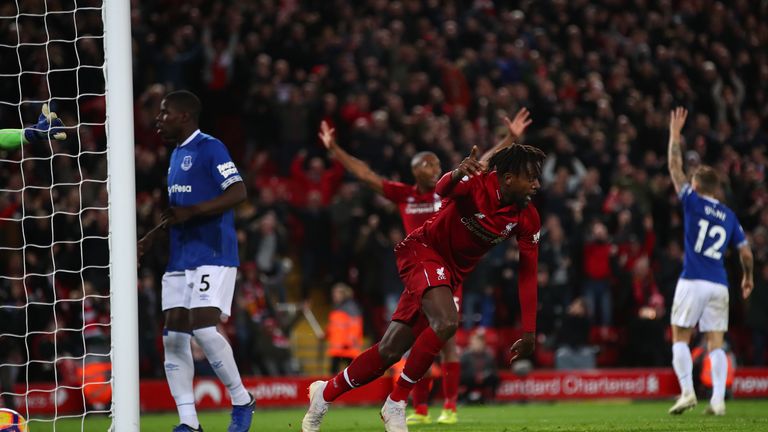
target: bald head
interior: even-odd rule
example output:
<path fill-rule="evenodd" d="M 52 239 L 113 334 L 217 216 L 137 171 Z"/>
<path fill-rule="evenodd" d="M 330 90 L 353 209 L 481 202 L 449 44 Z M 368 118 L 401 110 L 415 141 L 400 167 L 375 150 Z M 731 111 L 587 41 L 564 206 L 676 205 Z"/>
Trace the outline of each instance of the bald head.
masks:
<path fill-rule="evenodd" d="M 412 172 L 418 188 L 422 190 L 422 192 L 432 190 L 434 188 L 441 173 L 441 168 L 439 158 L 432 152 L 427 151 L 417 153 L 411 160 Z"/>
<path fill-rule="evenodd" d="M 436 154 L 430 151 L 424 151 L 416 153 L 412 158 L 411 161 L 411 166 L 412 168 L 416 168 L 418 166 L 423 162 L 426 157 L 432 157 L 439 161 L 439 159 Z"/>

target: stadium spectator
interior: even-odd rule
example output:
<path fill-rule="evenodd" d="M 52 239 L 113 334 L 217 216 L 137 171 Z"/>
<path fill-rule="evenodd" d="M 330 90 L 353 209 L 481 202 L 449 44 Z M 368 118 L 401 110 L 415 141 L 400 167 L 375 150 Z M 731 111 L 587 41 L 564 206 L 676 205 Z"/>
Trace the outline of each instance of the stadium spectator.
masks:
<path fill-rule="evenodd" d="M 247 251 L 251 254 L 257 266 L 261 280 L 274 301 L 282 303 L 286 302 L 285 278 L 292 265 L 290 261 L 285 259 L 287 249 L 288 235 L 284 226 L 279 220 L 275 211 L 267 210 L 247 229 L 245 242 Z"/>
<path fill-rule="evenodd" d="M 294 211 L 300 222 L 303 230 L 300 253 L 301 253 L 300 261 L 302 269 L 302 299 L 308 299 L 310 295 L 310 289 L 317 286 L 318 282 L 325 282 L 327 277 L 330 273 L 331 256 L 328 251 L 332 249 L 332 226 L 329 212 L 322 202 L 322 193 L 316 190 L 307 192 L 307 202 L 304 208 L 295 208 Z"/>
<path fill-rule="evenodd" d="M 242 273 L 238 288 L 235 293 L 235 303 L 236 307 L 233 317 L 239 349 L 235 351 L 238 365 L 249 371 L 262 375 L 271 375 L 276 373 L 276 367 L 271 367 L 267 363 L 268 355 L 253 355 L 258 352 L 265 353 L 269 350 L 262 333 L 263 333 L 262 324 L 269 317 L 273 315 L 273 304 L 262 283 L 258 267 L 254 262 L 248 261 L 241 264 Z"/>
<path fill-rule="evenodd" d="M 681 245 L 676 241 L 670 241 L 664 249 L 658 252 L 656 263 L 657 267 L 654 271 L 654 276 L 659 288 L 660 292 L 664 298 L 665 310 L 665 315 L 669 316 L 671 309 L 675 286 L 679 275 L 682 270 L 683 252 Z"/>
<path fill-rule="evenodd" d="M 589 336 L 590 322 L 586 303 L 583 298 L 577 297 L 568 306 L 564 317 L 558 331 L 555 336 L 555 342 L 557 347 L 555 355 L 555 365 L 557 369 L 588 369 L 596 367 L 596 348 L 589 345 Z"/>
<path fill-rule="evenodd" d="M 361 352 L 363 345 L 363 330 L 361 308 L 353 298 L 354 293 L 351 287 L 340 283 L 333 286 L 331 292 L 332 296 L 333 308 L 329 316 L 325 334 L 328 345 L 326 351 L 327 355 L 331 360 L 330 373 L 335 374 L 348 365 Z"/>
<path fill-rule="evenodd" d="M 354 265 L 355 257 L 354 249 L 359 230 L 371 212 L 367 207 L 370 201 L 369 196 L 362 194 L 359 182 L 343 182 L 329 207 L 330 214 L 334 236 L 333 260 L 335 264 L 332 269 L 333 279 L 341 281 L 347 279 L 349 269 Z M 386 216 L 377 212 L 381 216 Z"/>
<path fill-rule="evenodd" d="M 552 331 L 557 320 L 561 319 L 574 293 L 571 251 L 571 245 L 557 215 L 551 215 L 545 218 L 543 238 L 540 249 L 540 265 L 539 269 L 540 303 L 542 307 L 539 329 L 546 334 Z M 542 275 L 542 270 L 546 271 L 546 275 Z M 546 283 L 542 280 L 546 278 Z"/>
<path fill-rule="evenodd" d="M 756 273 L 755 284 L 756 288 L 747 305 L 747 312 L 746 323 L 752 333 L 751 338 L 752 344 L 752 357 L 751 361 L 754 366 L 765 366 L 768 346 L 768 317 L 764 312 L 768 306 L 768 262 L 763 261 L 756 263 Z"/>
<path fill-rule="evenodd" d="M 367 222 L 360 227 L 357 238 L 352 250 L 358 258 L 357 268 L 360 272 L 359 286 L 364 305 L 377 312 L 369 318 L 369 325 L 373 326 L 375 335 L 382 336 L 391 317 L 397 305 L 402 289 L 402 283 L 399 277 L 393 251 L 397 243 L 392 242 L 398 239 L 402 241 L 404 237 L 398 227 L 392 227 L 391 230 L 395 231 L 394 237 L 387 236 L 380 228 L 381 219 L 377 214 L 373 214 L 368 217 Z"/>
<path fill-rule="evenodd" d="M 461 400 L 467 403 L 482 403 L 493 400 L 499 383 L 499 376 L 494 355 L 485 342 L 485 332 L 483 328 L 477 328 L 470 336 L 467 348 L 460 357 L 461 371 L 460 384 L 463 388 Z"/>
<path fill-rule="evenodd" d="M 629 305 L 624 309 L 632 311 L 625 321 L 627 328 L 627 338 L 633 342 L 626 345 L 626 357 L 625 364 L 629 366 L 648 366 L 661 367 L 667 363 L 667 350 L 665 346 L 665 306 L 664 299 L 656 283 L 650 267 L 650 260 L 646 257 L 642 257 L 637 260 L 630 270 L 622 269 L 615 256 L 611 261 L 618 283 L 619 290 L 629 290 Z"/>
<path fill-rule="evenodd" d="M 584 277 L 583 286 L 584 298 L 589 316 L 593 323 L 607 326 L 612 324 L 613 308 L 612 301 L 613 297 L 611 283 L 610 255 L 618 251 L 618 247 L 610 239 L 606 225 L 599 221 L 594 221 L 591 225 L 589 235 L 584 246 Z"/>
<path fill-rule="evenodd" d="M 461 307 L 465 330 L 470 330 L 476 327 L 492 327 L 496 322 L 496 290 L 498 283 L 497 278 L 493 276 L 502 267 L 504 260 L 504 255 L 507 249 L 507 245 L 500 245 L 490 251 L 487 257 L 481 261 L 472 273 L 465 280 L 463 285 L 464 297 Z"/>

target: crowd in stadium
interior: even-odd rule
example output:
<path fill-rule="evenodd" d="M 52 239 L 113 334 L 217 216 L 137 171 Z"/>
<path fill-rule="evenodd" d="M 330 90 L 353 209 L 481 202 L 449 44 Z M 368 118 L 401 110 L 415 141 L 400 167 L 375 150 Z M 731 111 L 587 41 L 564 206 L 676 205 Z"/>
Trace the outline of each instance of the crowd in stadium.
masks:
<path fill-rule="evenodd" d="M 756 288 L 748 303 L 741 300 L 736 282 L 731 285 L 731 346 L 741 364 L 765 364 L 768 329 L 768 191 L 765 183 L 768 107 L 768 33 L 768 6 L 747 1 L 719 2 L 570 1 L 522 2 L 513 9 L 492 1 L 218 1 L 165 1 L 135 3 L 132 10 L 138 219 L 140 237 L 159 223 L 166 202 L 165 179 L 170 151 L 155 133 L 154 120 L 165 92 L 189 88 L 203 99 L 202 129 L 226 143 L 248 184 L 249 202 L 237 210 L 242 267 L 229 330 L 243 373 L 291 373 L 288 337 L 292 325 L 275 306 L 285 301 L 302 302 L 313 309 L 337 281 L 351 285 L 366 314 L 366 334 L 378 340 L 402 288 L 391 249 L 405 236 L 395 207 L 347 175 L 316 138 L 322 119 L 334 125 L 340 145 L 385 177 L 411 183 L 410 157 L 427 149 L 439 155 L 444 172 L 456 167 L 474 145 L 487 150 L 507 134 L 503 119 L 526 106 L 534 120 L 521 140 L 548 153 L 535 204 L 543 218 L 539 266 L 539 352 L 561 353 L 563 362 L 578 361 L 583 347 L 601 346 L 600 366 L 665 366 L 669 364 L 669 314 L 675 285 L 682 266 L 682 215 L 665 165 L 669 111 L 680 104 L 692 112 L 684 132 L 686 169 L 709 163 L 723 176 L 723 200 L 738 214 L 755 252 Z M 500 244 L 464 283 L 463 328 L 514 328 L 519 320 L 515 242 Z M 159 308 L 159 284 L 168 250 L 158 245 L 142 259 L 140 281 L 142 372 L 149 376 L 162 374 L 158 340 L 162 319 Z M 95 208 L 105 203 L 105 188 L 42 191 L 0 195 L 0 213 L 43 212 L 87 202 Z M 89 218 L 25 223 L 25 234 L 64 240 L 92 231 L 94 235 L 105 234 L 106 212 L 93 211 Z M 55 176 L 103 179 L 103 167 L 79 158 L 56 158 Z M 52 253 L 28 253 L 0 262 L 1 274 L 53 268 Z M 56 266 L 96 265 L 105 259 L 104 242 L 94 238 L 85 255 L 56 250 Z M 24 174 L 0 172 L 3 186 L 55 182 L 48 164 Z M 40 296 L 66 298 L 79 280 L 51 282 L 39 277 Z M 80 148 L 103 149 L 103 127 L 81 127 Z M 94 293 L 105 293 L 105 273 L 87 277 Z M 1 223 L 0 233 L 19 242 L 19 224 Z M 66 124 L 78 123 L 78 117 L 65 106 L 60 113 Z M 739 263 L 731 256 L 728 275 L 738 282 Z M 552 360 L 538 353 L 533 360 L 549 367 Z M 2 117 L 17 120 L 18 112 L 3 108 Z M 21 291 L 12 289 L 3 301 L 12 303 Z M 100 108 L 91 103 L 80 109 L 96 111 Z M 63 51 L 61 63 L 74 61 Z"/>

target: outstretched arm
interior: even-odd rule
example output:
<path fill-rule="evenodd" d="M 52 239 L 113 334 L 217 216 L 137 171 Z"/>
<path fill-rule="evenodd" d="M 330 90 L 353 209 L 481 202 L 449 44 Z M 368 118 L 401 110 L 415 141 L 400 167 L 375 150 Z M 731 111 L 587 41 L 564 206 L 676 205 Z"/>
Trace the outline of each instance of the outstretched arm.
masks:
<path fill-rule="evenodd" d="M 64 125 L 55 112 L 50 111 L 48 104 L 44 104 L 37 124 L 23 129 L 0 129 L 0 149 L 7 150 L 13 150 L 31 142 L 35 143 L 44 141 L 50 137 L 56 140 L 62 140 L 66 139 L 66 134 L 63 130 Z"/>
<path fill-rule="evenodd" d="M 521 108 L 516 114 L 514 120 L 510 120 L 509 117 L 504 116 L 504 121 L 510 134 L 498 143 L 491 149 L 484 153 L 480 159 L 484 166 L 492 156 L 502 149 L 511 146 L 521 138 L 525 129 L 531 124 L 530 113 L 526 108 Z"/>
<path fill-rule="evenodd" d="M 749 244 L 744 244 L 739 249 L 739 256 L 743 273 L 741 285 L 743 298 L 746 299 L 751 293 L 754 286 L 753 271 L 753 255 Z"/>
<path fill-rule="evenodd" d="M 379 193 L 383 193 L 383 179 L 378 175 L 364 162 L 354 157 L 341 148 L 336 142 L 334 135 L 335 130 L 329 126 L 324 120 L 321 124 L 321 130 L 318 134 L 324 145 L 331 155 L 343 165 L 345 169 L 352 173 L 354 176 L 365 183 L 375 191 Z"/>
<path fill-rule="evenodd" d="M 681 136 L 681 132 L 688 114 L 687 110 L 681 107 L 678 107 L 670 113 L 670 133 L 668 149 L 668 167 L 674 187 L 678 194 L 687 180 L 683 167 L 682 151 L 680 146 Z"/>

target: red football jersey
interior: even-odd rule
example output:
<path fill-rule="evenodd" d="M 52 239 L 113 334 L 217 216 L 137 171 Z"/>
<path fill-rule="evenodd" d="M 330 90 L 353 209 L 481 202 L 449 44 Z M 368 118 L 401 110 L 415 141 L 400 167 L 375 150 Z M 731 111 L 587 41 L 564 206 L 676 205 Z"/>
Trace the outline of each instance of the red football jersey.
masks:
<path fill-rule="evenodd" d="M 424 193 L 420 193 L 415 185 L 409 185 L 398 182 L 383 180 L 383 196 L 398 205 L 399 210 L 406 234 L 409 234 L 422 225 L 441 209 L 441 197 L 435 193 L 434 189 Z"/>
<path fill-rule="evenodd" d="M 444 198 L 443 207 L 439 213 L 409 236 L 422 242 L 442 257 L 456 279 L 455 283 L 460 284 L 464 277 L 473 270 L 481 258 L 493 247 L 514 235 L 518 241 L 520 253 L 519 268 L 519 288 L 524 331 L 534 331 L 536 315 L 538 244 L 541 224 L 539 215 L 532 203 L 519 210 L 516 205 L 502 206 L 498 179 L 495 171 L 467 178 L 451 186 L 451 172 L 446 173 L 437 184 L 436 192 Z"/>

